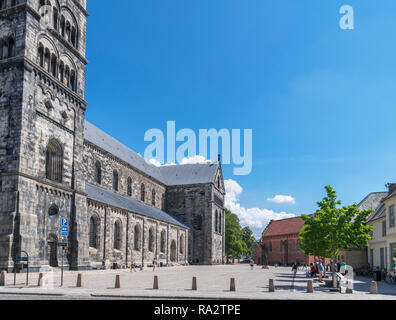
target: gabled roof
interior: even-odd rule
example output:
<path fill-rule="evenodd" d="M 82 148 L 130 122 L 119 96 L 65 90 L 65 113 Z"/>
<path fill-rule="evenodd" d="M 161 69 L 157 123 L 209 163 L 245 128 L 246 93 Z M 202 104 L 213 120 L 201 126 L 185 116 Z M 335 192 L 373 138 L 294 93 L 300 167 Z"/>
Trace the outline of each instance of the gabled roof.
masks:
<path fill-rule="evenodd" d="M 210 183 L 214 182 L 219 165 L 219 162 L 212 162 L 195 164 L 175 165 L 169 165 L 158 167 L 148 162 L 141 156 L 89 122 L 85 120 L 84 139 L 102 149 L 142 172 L 162 183 L 168 186 Z"/>
<path fill-rule="evenodd" d="M 218 162 L 209 162 L 211 163 L 190 164 L 178 165 L 174 165 L 164 166 L 160 167 L 160 171 L 164 179 L 164 183 L 169 186 L 181 185 L 190 184 L 200 184 L 204 183 L 213 182 L 215 179 L 219 166 Z"/>
<path fill-rule="evenodd" d="M 145 204 L 141 202 L 121 195 L 93 185 L 86 182 L 86 192 L 89 199 L 108 204 L 115 207 L 122 209 L 151 218 L 185 228 L 192 229 L 192 227 L 180 221 L 176 218 L 168 213 L 161 210 Z"/>
<path fill-rule="evenodd" d="M 301 230 L 304 224 L 304 220 L 300 217 L 292 217 L 294 218 L 290 218 L 281 220 L 272 220 L 263 233 L 263 237 L 279 236 L 284 235 L 294 234 L 298 234 Z"/>
<path fill-rule="evenodd" d="M 388 194 L 388 192 L 372 192 L 367 196 L 358 204 L 358 208 L 360 211 L 365 210 L 371 209 L 375 211 L 379 206 L 381 202 Z"/>
<path fill-rule="evenodd" d="M 386 207 L 384 203 L 382 203 L 372 215 L 368 217 L 368 222 L 372 222 L 372 221 L 380 219 L 386 217 Z"/>

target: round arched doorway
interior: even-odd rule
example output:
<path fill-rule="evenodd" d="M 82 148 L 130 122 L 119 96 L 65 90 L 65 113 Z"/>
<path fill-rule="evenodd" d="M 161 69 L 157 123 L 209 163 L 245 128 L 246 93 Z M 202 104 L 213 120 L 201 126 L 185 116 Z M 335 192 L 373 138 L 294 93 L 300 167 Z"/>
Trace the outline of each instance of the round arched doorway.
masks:
<path fill-rule="evenodd" d="M 49 265 L 52 267 L 58 267 L 58 251 L 57 253 L 58 247 L 58 239 L 56 235 L 54 234 L 50 234 L 48 238 L 49 256 Z"/>

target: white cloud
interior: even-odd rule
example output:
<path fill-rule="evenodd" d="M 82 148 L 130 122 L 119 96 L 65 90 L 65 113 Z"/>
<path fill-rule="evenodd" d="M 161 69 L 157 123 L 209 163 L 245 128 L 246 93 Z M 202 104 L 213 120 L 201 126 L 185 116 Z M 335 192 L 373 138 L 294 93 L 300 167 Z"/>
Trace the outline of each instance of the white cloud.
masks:
<path fill-rule="evenodd" d="M 212 162 L 210 160 L 206 160 L 205 157 L 198 155 L 195 156 L 187 158 L 183 158 L 180 164 L 184 165 L 185 164 L 194 164 L 204 163 L 208 163 Z M 163 165 L 157 160 L 153 158 L 152 158 L 148 160 L 149 163 L 154 165 L 158 167 L 176 165 L 175 163 L 167 163 Z"/>
<path fill-rule="evenodd" d="M 275 197 L 271 198 L 267 198 L 268 201 L 274 202 L 280 204 L 289 203 L 293 204 L 295 203 L 295 199 L 291 196 L 285 195 L 276 195 Z"/>
<path fill-rule="evenodd" d="M 194 164 L 203 163 L 207 163 L 211 162 L 210 160 L 206 160 L 205 157 L 198 155 L 195 156 L 187 158 L 183 158 L 181 162 L 181 164 Z"/>
<path fill-rule="evenodd" d="M 225 185 L 226 194 L 225 199 L 225 207 L 234 213 L 238 215 L 240 222 L 242 226 L 249 226 L 252 230 L 256 238 L 259 238 L 262 232 L 271 220 L 278 220 L 293 217 L 295 216 L 295 214 L 282 211 L 283 212 L 275 212 L 275 211 L 263 208 L 246 208 L 242 206 L 239 202 L 239 196 L 243 193 L 243 189 L 235 180 L 229 179 L 224 181 Z"/>

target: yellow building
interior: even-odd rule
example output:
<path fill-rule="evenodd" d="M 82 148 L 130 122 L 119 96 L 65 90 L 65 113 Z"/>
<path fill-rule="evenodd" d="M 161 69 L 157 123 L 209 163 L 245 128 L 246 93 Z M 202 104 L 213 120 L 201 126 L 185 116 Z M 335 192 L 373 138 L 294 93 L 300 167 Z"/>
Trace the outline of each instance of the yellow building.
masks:
<path fill-rule="evenodd" d="M 383 199 L 383 203 L 385 206 L 385 235 L 386 243 L 385 252 L 387 271 L 395 271 L 396 267 L 396 221 L 395 217 L 396 213 L 396 183 L 391 183 L 393 184 L 388 184 L 389 191 L 389 195 Z"/>
<path fill-rule="evenodd" d="M 383 269 L 387 269 L 388 265 L 388 248 L 386 236 L 386 206 L 383 202 L 378 209 L 369 217 L 367 224 L 373 227 L 372 237 L 373 239 L 369 241 L 368 256 L 368 261 L 370 265 L 371 269 L 375 269 L 379 268 Z"/>
<path fill-rule="evenodd" d="M 387 183 L 388 191 L 381 200 L 381 203 L 377 210 L 369 217 L 368 222 L 369 225 L 373 226 L 373 231 L 372 235 L 373 239 L 369 241 L 368 254 L 368 260 L 371 268 L 374 269 L 380 268 L 388 271 L 394 271 L 396 268 L 396 225 L 395 221 L 396 193 L 396 183 Z"/>
<path fill-rule="evenodd" d="M 356 269 L 357 268 L 366 267 L 370 260 L 368 260 L 368 252 L 370 252 L 370 247 L 367 251 L 367 248 L 360 249 L 358 248 L 351 247 L 345 250 L 341 250 L 336 258 L 336 262 L 344 262 L 349 265 Z M 368 220 L 378 211 L 376 211 L 381 205 L 381 201 L 389 194 L 386 192 L 372 192 L 365 197 L 358 205 L 358 210 L 367 210 L 371 209 L 375 212 L 370 216 Z"/>

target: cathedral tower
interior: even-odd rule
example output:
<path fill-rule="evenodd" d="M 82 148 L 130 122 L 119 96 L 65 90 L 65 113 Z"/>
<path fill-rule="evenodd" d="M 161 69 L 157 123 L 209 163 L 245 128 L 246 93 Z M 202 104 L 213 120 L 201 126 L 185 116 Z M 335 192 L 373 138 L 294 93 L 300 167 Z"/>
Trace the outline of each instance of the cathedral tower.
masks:
<path fill-rule="evenodd" d="M 65 261 L 73 269 L 88 268 L 88 233 L 87 229 L 85 184 L 81 166 L 82 166 L 84 120 L 87 103 L 84 98 L 85 88 L 85 68 L 88 62 L 85 57 L 86 45 L 86 23 L 88 14 L 86 10 L 86 0 L 0 0 L 0 220 L 0 269 L 12 270 L 16 257 L 20 256 L 22 251 L 26 251 L 30 257 L 29 266 L 37 270 L 43 265 L 59 266 L 62 252 L 57 246 L 61 236 L 61 218 L 67 218 L 69 223 L 69 234 L 67 238 L 69 249 L 65 255 Z"/>

